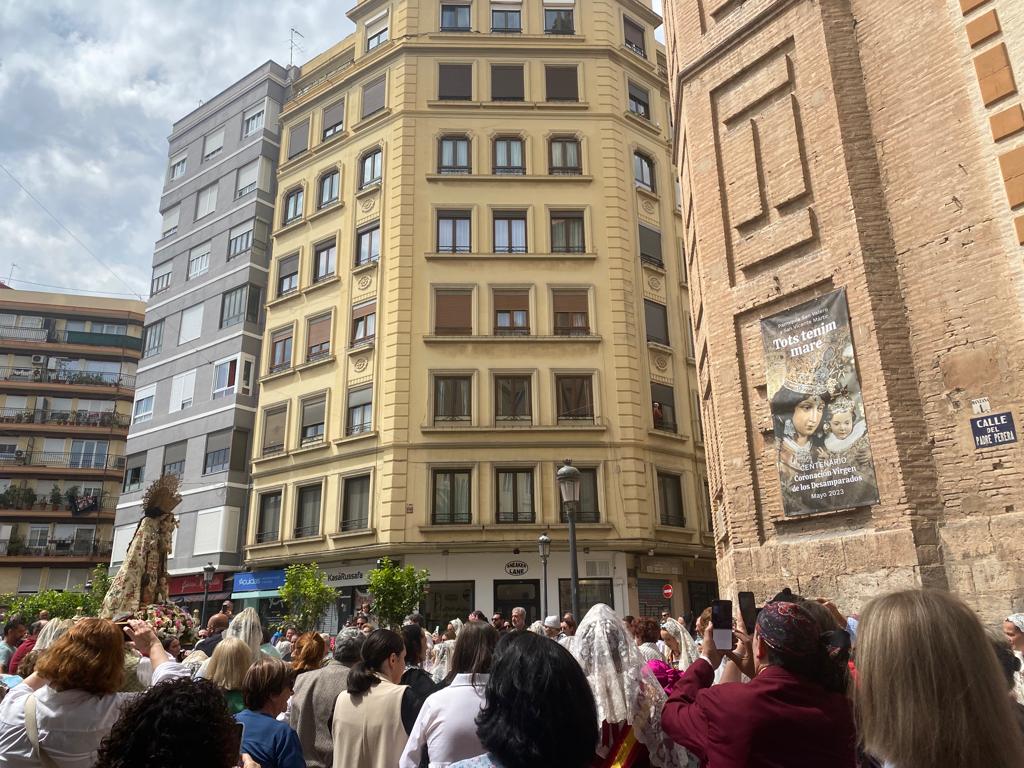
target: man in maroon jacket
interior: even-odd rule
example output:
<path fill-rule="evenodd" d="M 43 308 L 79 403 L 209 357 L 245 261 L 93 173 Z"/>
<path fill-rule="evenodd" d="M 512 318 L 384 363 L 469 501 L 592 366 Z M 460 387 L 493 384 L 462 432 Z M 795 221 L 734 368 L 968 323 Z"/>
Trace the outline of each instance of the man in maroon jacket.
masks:
<path fill-rule="evenodd" d="M 854 768 L 856 735 L 850 703 L 828 666 L 845 662 L 829 654 L 833 633 L 823 634 L 812 613 L 797 602 L 769 602 L 759 614 L 751 651 L 756 672 L 750 683 L 725 683 L 712 687 L 715 671 L 725 655 L 740 663 L 734 653 L 716 649 L 711 625 L 705 631 L 702 657 L 691 665 L 673 689 L 663 711 L 662 724 L 667 735 L 701 759 L 704 768 Z"/>

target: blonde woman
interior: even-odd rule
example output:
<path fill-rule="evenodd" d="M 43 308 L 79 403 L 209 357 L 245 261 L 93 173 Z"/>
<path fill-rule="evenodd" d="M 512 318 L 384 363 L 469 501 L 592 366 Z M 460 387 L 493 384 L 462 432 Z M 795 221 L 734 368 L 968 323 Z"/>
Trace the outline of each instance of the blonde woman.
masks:
<path fill-rule="evenodd" d="M 250 647 L 239 637 L 225 637 L 216 647 L 212 656 L 204 669 L 203 676 L 215 683 L 224 691 L 224 696 L 233 715 L 245 709 L 242 692 L 242 685 L 246 673 L 253 662 Z"/>
<path fill-rule="evenodd" d="M 872 600 L 863 610 L 858 630 L 856 711 L 860 734 L 866 752 L 885 762 L 886 768 L 1012 768 L 1024 765 L 1024 747 L 996 657 L 992 652 L 979 618 L 963 602 L 949 593 L 932 590 L 911 590 L 892 593 Z"/>

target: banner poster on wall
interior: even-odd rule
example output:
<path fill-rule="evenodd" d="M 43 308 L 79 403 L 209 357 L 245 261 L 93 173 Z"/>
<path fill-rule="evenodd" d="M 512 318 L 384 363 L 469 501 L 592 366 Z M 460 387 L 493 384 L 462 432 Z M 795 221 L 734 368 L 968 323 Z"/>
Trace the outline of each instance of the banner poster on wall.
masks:
<path fill-rule="evenodd" d="M 879 499 L 853 344 L 845 289 L 840 289 L 761 320 L 767 389 L 773 424 L 777 463 L 785 515 L 790 516 L 851 508 L 878 503 Z"/>

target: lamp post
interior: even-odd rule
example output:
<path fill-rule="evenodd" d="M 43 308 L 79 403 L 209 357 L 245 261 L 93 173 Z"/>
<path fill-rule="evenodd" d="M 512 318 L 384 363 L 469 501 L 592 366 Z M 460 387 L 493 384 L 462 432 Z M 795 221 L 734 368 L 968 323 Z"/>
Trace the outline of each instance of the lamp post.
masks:
<path fill-rule="evenodd" d="M 570 564 L 571 568 L 571 603 L 574 621 L 580 622 L 579 607 L 579 586 L 575 524 L 576 520 L 576 508 L 578 504 L 580 492 L 580 471 L 572 466 L 571 459 L 565 459 L 562 467 L 558 470 L 557 475 L 562 501 L 565 506 L 569 529 Z"/>
<path fill-rule="evenodd" d="M 206 627 L 207 606 L 208 602 L 209 588 L 217 568 L 209 561 L 203 568 L 204 596 L 202 611 L 201 627 Z"/>
<path fill-rule="evenodd" d="M 538 539 L 538 548 L 543 570 L 543 609 L 545 618 L 548 614 L 548 560 L 550 553 L 550 548 L 551 540 L 546 532 L 540 535 Z"/>

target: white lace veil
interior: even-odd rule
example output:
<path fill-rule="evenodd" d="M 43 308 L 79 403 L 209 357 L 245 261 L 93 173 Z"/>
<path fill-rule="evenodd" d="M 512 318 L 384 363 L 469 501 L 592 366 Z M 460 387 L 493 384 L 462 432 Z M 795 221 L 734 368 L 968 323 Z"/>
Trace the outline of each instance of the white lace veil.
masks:
<path fill-rule="evenodd" d="M 456 618 L 450 621 L 450 625 L 451 624 L 457 637 L 461 630 L 463 623 L 460 619 Z"/>
<path fill-rule="evenodd" d="M 454 640 L 444 640 L 434 644 L 433 652 L 434 656 L 431 671 L 432 680 L 436 683 L 441 683 L 447 676 L 450 670 L 451 658 L 456 641 Z M 457 637 L 460 632 L 464 624 L 460 619 L 456 618 L 449 621 Z"/>
<path fill-rule="evenodd" d="M 1015 625 L 1020 631 L 1024 632 L 1024 613 L 1015 613 L 1007 617 L 1005 621 L 1009 622 Z"/>
<path fill-rule="evenodd" d="M 700 657 L 700 652 L 695 642 L 690 634 L 674 619 L 670 617 L 666 619 L 662 625 L 662 629 L 669 633 L 679 643 L 680 649 L 679 658 L 677 664 L 678 669 L 684 671 L 694 662 Z"/>
<path fill-rule="evenodd" d="M 233 617 L 223 637 L 236 637 L 241 639 L 249 646 L 254 661 L 259 660 L 263 636 L 262 625 L 255 608 L 247 608 Z"/>
<path fill-rule="evenodd" d="M 570 650 L 580 664 L 594 695 L 599 722 L 618 723 L 623 721 L 632 725 L 636 738 L 648 748 L 652 764 L 659 768 L 678 768 L 690 764 L 690 754 L 667 739 L 661 727 L 661 716 L 667 696 L 649 669 L 635 642 L 619 618 L 609 606 L 600 603 L 593 606 L 579 624 Z"/>
<path fill-rule="evenodd" d="M 536 620 L 528 627 L 529 631 L 542 636 L 545 636 L 544 626 L 542 621 Z"/>

